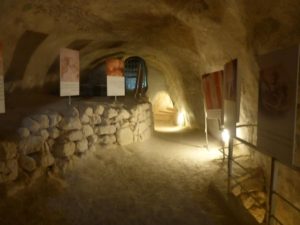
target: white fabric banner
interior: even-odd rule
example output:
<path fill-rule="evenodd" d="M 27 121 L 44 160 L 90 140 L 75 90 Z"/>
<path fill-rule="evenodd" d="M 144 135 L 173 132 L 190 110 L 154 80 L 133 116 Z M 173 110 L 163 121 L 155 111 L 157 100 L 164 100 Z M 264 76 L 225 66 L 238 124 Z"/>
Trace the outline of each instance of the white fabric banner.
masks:
<path fill-rule="evenodd" d="M 107 96 L 125 96 L 125 78 L 120 76 L 109 76 L 108 74 L 107 79 Z"/>
<path fill-rule="evenodd" d="M 80 68 L 79 51 L 71 50 L 72 49 L 63 48 L 60 52 L 60 96 L 78 96 L 80 91 Z"/>

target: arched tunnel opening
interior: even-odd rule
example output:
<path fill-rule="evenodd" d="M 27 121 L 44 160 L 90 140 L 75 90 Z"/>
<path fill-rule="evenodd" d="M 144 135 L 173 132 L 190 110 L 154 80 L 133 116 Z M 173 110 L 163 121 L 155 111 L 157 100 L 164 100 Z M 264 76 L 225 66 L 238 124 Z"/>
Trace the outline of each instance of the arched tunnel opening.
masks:
<path fill-rule="evenodd" d="M 89 224 L 126 224 L 249 225 L 300 225 L 300 179 L 299 78 L 300 6 L 297 0 L 260 1 L 182 0 L 112 1 L 96 0 L 77 1 L 1 0 L 0 6 L 0 225 L 46 224 L 70 224 L 74 225 Z"/>

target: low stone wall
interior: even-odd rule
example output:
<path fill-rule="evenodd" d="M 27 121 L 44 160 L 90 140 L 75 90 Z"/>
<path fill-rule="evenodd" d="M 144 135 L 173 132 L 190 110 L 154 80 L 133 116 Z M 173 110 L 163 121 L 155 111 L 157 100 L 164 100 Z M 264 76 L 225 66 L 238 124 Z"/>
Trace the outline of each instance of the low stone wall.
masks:
<path fill-rule="evenodd" d="M 81 157 L 87 153 L 95 150 L 96 144 L 105 148 L 117 145 L 125 145 L 146 140 L 151 136 L 153 129 L 153 125 L 152 112 L 150 103 L 143 103 L 135 105 L 131 107 L 122 105 L 116 106 L 110 104 L 90 103 L 79 102 L 77 107 L 73 106 L 54 107 L 54 110 L 47 110 L 24 119 L 21 126 L 18 130 L 19 140 L 15 142 L 4 142 L 0 143 L 0 182 L 2 187 L 8 194 L 13 193 L 29 185 L 37 178 L 50 171 L 59 172 L 64 171 L 75 156 Z"/>

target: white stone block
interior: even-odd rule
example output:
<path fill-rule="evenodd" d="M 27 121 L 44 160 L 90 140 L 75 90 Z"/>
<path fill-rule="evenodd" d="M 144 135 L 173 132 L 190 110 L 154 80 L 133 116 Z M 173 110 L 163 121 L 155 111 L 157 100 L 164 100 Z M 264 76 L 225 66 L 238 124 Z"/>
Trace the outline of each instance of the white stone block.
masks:
<path fill-rule="evenodd" d="M 8 142 L 4 141 L 6 142 L 1 142 L 0 145 L 0 161 L 2 160 L 4 161 L 12 159 L 16 157 L 17 155 L 17 147 L 15 143 L 11 142 Z"/>
<path fill-rule="evenodd" d="M 54 156 L 59 157 L 69 157 L 73 155 L 75 151 L 76 146 L 74 142 L 66 142 L 68 143 L 58 144 L 54 146 L 54 152 L 53 150 Z"/>
<path fill-rule="evenodd" d="M 36 136 L 32 135 L 34 136 L 29 136 L 28 138 L 22 139 L 19 143 L 19 148 L 21 152 L 25 155 L 40 151 L 42 148 L 45 140 L 44 139 L 42 136 Z"/>
<path fill-rule="evenodd" d="M 64 130 L 79 130 L 83 127 L 82 126 L 81 122 L 78 117 L 69 117 L 71 118 L 67 118 L 63 119 L 63 120 L 60 124 L 60 128 Z"/>
<path fill-rule="evenodd" d="M 76 152 L 82 153 L 88 150 L 88 141 L 87 139 L 83 139 L 83 140 L 77 142 L 76 145 Z"/>
<path fill-rule="evenodd" d="M 116 133 L 116 126 L 110 125 L 106 126 L 99 126 L 98 129 L 99 129 L 98 132 L 99 135 L 103 135 L 112 134 Z"/>
<path fill-rule="evenodd" d="M 84 106 L 83 107 L 80 111 L 81 111 L 81 115 L 86 115 L 90 117 L 91 116 L 94 114 L 93 109 L 94 108 Z"/>
<path fill-rule="evenodd" d="M 56 113 L 52 113 L 48 115 L 49 121 L 49 127 L 53 127 L 57 126 L 62 119 L 62 116 L 60 114 Z"/>
<path fill-rule="evenodd" d="M 94 125 L 97 125 L 101 124 L 102 120 L 100 115 L 96 114 L 95 114 L 91 117 L 90 118 L 90 123 Z"/>
<path fill-rule="evenodd" d="M 56 139 L 57 138 L 60 136 L 60 132 L 59 129 L 58 129 L 54 127 L 52 128 L 51 128 L 48 130 L 50 138 Z"/>
<path fill-rule="evenodd" d="M 108 145 L 116 143 L 116 139 L 115 135 L 107 135 L 100 138 L 100 143 L 103 144 Z"/>
<path fill-rule="evenodd" d="M 68 140 L 73 141 L 78 141 L 83 139 L 83 132 L 80 130 L 74 130 L 76 131 L 72 131 L 69 133 L 67 135 Z"/>
<path fill-rule="evenodd" d="M 143 122 L 142 122 L 138 125 L 139 129 L 138 127 L 139 131 L 139 133 L 143 133 L 148 127 L 147 123 Z"/>
<path fill-rule="evenodd" d="M 107 112 L 107 118 L 109 118 L 110 119 L 118 116 L 118 111 L 117 110 L 113 108 L 109 108 Z"/>
<path fill-rule="evenodd" d="M 25 138 L 29 137 L 30 133 L 29 129 L 27 128 L 21 127 L 23 128 L 19 128 L 18 131 L 17 131 L 20 138 Z"/>
<path fill-rule="evenodd" d="M 49 128 L 49 119 L 47 115 L 42 114 L 40 115 L 35 115 L 34 114 L 33 119 L 39 123 L 41 129 L 44 129 Z"/>
<path fill-rule="evenodd" d="M 150 109 L 150 104 L 149 103 L 146 103 L 142 104 L 142 108 L 145 112 L 146 111 Z"/>
<path fill-rule="evenodd" d="M 124 120 L 129 119 L 131 115 L 130 114 L 126 109 L 122 109 L 117 117 L 118 122 L 120 120 Z"/>
<path fill-rule="evenodd" d="M 21 155 L 19 161 L 21 168 L 28 172 L 30 172 L 34 171 L 37 167 L 36 161 L 32 157 L 24 155 Z"/>
<path fill-rule="evenodd" d="M 88 115 L 84 114 L 80 117 L 80 119 L 83 124 L 87 124 L 90 123 L 90 117 Z"/>
<path fill-rule="evenodd" d="M 53 154 L 48 153 L 47 154 L 43 154 L 41 155 L 39 165 L 40 163 L 41 167 L 46 168 L 50 166 L 54 165 L 55 161 L 55 158 L 51 155 Z"/>
<path fill-rule="evenodd" d="M 46 141 L 47 140 L 49 136 L 49 132 L 45 129 L 43 129 L 39 131 L 38 134 L 39 136 L 43 137 L 44 141 Z"/>
<path fill-rule="evenodd" d="M 116 135 L 117 139 L 117 142 L 121 145 L 127 145 L 133 143 L 133 133 L 129 127 L 128 127 L 126 128 L 125 128 L 118 130 Z"/>
<path fill-rule="evenodd" d="M 94 113 L 98 115 L 102 115 L 104 111 L 104 107 L 101 105 L 97 105 L 94 109 Z"/>
<path fill-rule="evenodd" d="M 38 131 L 39 131 L 40 127 L 40 124 L 36 121 L 30 118 L 25 118 L 22 122 L 22 127 L 28 128 L 32 133 L 34 133 Z"/>
<path fill-rule="evenodd" d="M 84 137 L 85 136 L 86 137 L 90 136 L 94 134 L 94 132 L 93 128 L 89 125 L 83 125 L 82 129 Z"/>
<path fill-rule="evenodd" d="M 88 137 L 87 136 L 88 143 L 89 141 L 89 146 L 97 144 L 98 140 L 98 136 L 96 135 L 92 135 Z"/>

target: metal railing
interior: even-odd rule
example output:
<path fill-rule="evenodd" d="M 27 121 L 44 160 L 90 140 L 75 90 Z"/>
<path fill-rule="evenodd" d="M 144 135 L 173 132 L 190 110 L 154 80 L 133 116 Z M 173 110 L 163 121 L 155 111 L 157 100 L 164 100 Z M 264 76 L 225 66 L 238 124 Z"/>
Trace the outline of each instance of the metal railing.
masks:
<path fill-rule="evenodd" d="M 300 214 L 300 208 L 299 208 L 293 203 L 279 193 L 275 190 L 275 175 L 276 177 L 275 171 L 276 163 L 278 162 L 275 158 L 271 157 L 272 160 L 270 170 L 271 177 L 270 178 L 270 184 L 268 192 L 268 197 L 267 202 L 269 203 L 267 209 L 267 224 L 271 225 L 271 221 L 274 220 L 277 224 L 281 225 L 285 225 L 273 212 L 274 207 L 273 204 L 273 196 L 277 196 L 286 203 L 297 212 Z M 233 175 L 232 174 L 232 164 L 238 165 L 241 168 L 246 171 L 248 171 L 248 169 L 246 168 L 234 159 L 233 154 L 233 138 L 231 138 L 228 148 L 228 154 L 225 153 L 225 150 L 223 150 L 224 157 L 228 157 L 228 191 L 232 190 L 231 189 L 231 179 L 233 180 L 235 179 Z M 257 146 L 254 145 L 240 138 L 236 137 L 234 137 L 234 139 L 252 149 L 257 150 Z M 240 188 L 243 188 L 242 184 L 237 183 L 242 187 Z M 256 201 L 258 200 L 251 196 L 251 197 Z M 239 127 L 243 126 L 247 126 L 245 125 L 242 125 Z"/>

